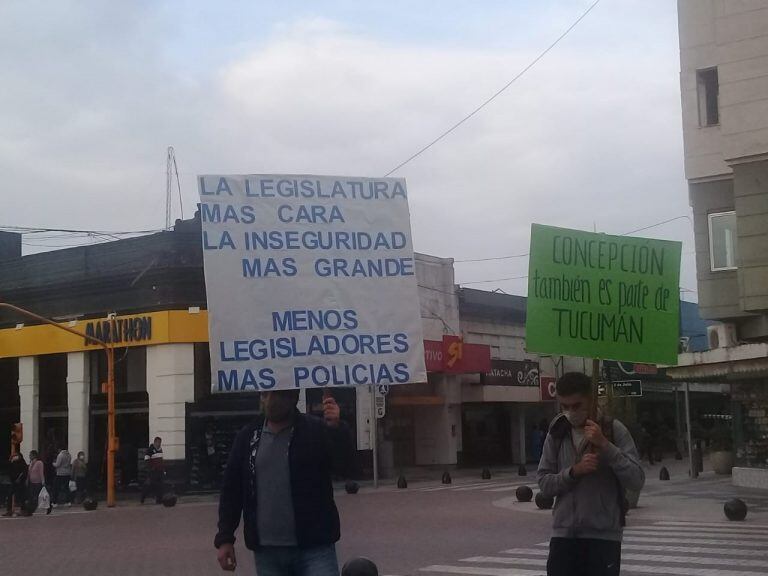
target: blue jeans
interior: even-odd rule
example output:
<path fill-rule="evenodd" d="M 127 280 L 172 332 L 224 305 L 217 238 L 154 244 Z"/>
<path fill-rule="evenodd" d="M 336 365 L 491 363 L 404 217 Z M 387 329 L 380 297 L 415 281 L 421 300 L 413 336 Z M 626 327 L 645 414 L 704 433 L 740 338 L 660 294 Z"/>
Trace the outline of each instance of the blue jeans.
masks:
<path fill-rule="evenodd" d="M 339 576 L 338 562 L 334 545 L 304 549 L 296 547 L 260 547 L 255 551 L 256 572 L 258 576 Z"/>

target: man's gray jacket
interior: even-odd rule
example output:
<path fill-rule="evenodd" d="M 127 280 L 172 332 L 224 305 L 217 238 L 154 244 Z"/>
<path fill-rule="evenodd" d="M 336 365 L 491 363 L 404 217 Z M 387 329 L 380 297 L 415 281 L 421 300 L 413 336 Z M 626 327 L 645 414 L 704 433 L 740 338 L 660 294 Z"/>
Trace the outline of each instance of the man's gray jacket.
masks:
<path fill-rule="evenodd" d="M 562 415 L 554 420 L 545 442 L 537 474 L 537 480 L 543 495 L 556 498 L 553 514 L 553 537 L 588 538 L 621 541 L 623 532 L 621 508 L 625 490 L 639 492 L 644 485 L 645 477 L 634 442 L 627 428 L 619 421 L 613 419 L 613 442 L 608 444 L 599 454 L 599 468 L 596 472 L 575 479 L 571 474 L 571 469 L 578 462 L 569 427 L 560 439 L 552 428 L 563 428 Z"/>

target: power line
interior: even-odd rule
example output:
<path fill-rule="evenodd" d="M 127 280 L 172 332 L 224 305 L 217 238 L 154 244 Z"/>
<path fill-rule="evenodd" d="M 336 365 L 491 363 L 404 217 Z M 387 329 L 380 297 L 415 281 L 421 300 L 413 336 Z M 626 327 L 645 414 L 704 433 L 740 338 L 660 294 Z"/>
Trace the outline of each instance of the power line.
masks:
<path fill-rule="evenodd" d="M 640 228 L 621 234 L 619 236 L 624 236 L 638 232 L 639 232 L 665 224 L 682 219 L 687 219 L 692 226 L 694 226 L 689 216 L 685 215 L 681 215 L 652 225 Z"/>
<path fill-rule="evenodd" d="M 483 280 L 467 282 L 460 283 L 460 285 L 465 285 L 480 284 L 498 282 L 515 280 L 526 279 L 528 278 L 528 274 L 523 276 L 517 276 L 513 277 L 503 278 L 488 280 Z"/>
<path fill-rule="evenodd" d="M 595 0 L 563 33 L 505 85 L 468 114 L 434 139 L 384 175 L 386 178 L 422 154 L 447 136 L 478 113 L 510 87 L 516 81 L 535 65 L 576 27 L 598 4 L 601 0 Z"/>
<path fill-rule="evenodd" d="M 454 260 L 454 263 L 460 263 L 481 262 L 502 260 L 527 257 L 531 254 L 526 253 L 524 254 L 509 255 L 507 256 L 493 257 L 470 259 L 464 259 Z"/>
<path fill-rule="evenodd" d="M 418 284 L 418 287 L 421 288 L 441 293 L 448 295 L 453 296 L 457 294 L 457 292 L 453 291 L 448 291 L 424 285 Z"/>
<path fill-rule="evenodd" d="M 34 227 L 10 226 L 0 225 L 0 230 L 5 231 L 34 234 L 39 233 L 56 232 L 60 232 L 76 234 L 84 234 L 121 235 L 135 235 L 156 233 L 162 231 L 162 229 L 141 230 L 127 231 L 115 231 L 93 230 L 72 229 L 50 228 Z"/>
<path fill-rule="evenodd" d="M 454 260 L 454 263 L 466 263 L 481 262 L 503 260 L 527 257 L 530 256 L 530 253 L 525 253 L 523 254 L 519 254 L 504 256 L 466 259 L 462 259 Z M 619 234 L 617 236 L 626 236 L 638 232 L 654 228 L 677 220 L 686 219 L 690 222 L 691 220 L 689 216 L 685 215 L 675 217 L 665 220 L 637 229 Z"/>

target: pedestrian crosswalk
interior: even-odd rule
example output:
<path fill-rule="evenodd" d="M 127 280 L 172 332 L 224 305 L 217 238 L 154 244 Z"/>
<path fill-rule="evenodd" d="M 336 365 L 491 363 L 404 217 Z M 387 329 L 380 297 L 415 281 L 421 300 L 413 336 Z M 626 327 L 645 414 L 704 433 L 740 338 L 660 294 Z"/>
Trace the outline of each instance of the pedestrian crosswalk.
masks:
<path fill-rule="evenodd" d="M 478 491 L 495 493 L 512 492 L 521 486 L 530 486 L 534 492 L 538 490 L 535 479 L 532 478 L 527 481 L 518 480 L 494 481 L 488 480 L 480 482 L 471 482 L 443 485 L 422 487 L 414 490 L 420 492 L 443 492 L 447 491 L 458 492 L 463 492 Z"/>
<path fill-rule="evenodd" d="M 621 574 L 651 574 L 659 576 L 755 576 L 768 574 L 768 525 L 708 522 L 665 521 L 642 526 L 626 528 L 622 550 Z M 418 571 L 422 574 L 492 576 L 545 576 L 549 543 L 544 542 L 529 548 L 518 547 L 504 550 L 493 556 L 475 556 L 461 559 L 451 564 L 425 566 Z"/>

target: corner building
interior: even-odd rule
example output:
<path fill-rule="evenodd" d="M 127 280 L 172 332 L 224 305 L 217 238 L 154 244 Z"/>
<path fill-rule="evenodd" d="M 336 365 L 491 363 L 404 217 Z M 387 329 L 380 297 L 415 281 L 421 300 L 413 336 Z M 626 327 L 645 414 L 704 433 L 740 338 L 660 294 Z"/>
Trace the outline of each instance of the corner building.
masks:
<path fill-rule="evenodd" d="M 96 245 L 21 256 L 21 237 L 0 232 L 0 292 L 3 300 L 115 344 L 116 418 L 119 447 L 117 458 L 119 487 L 139 485 L 143 479 L 143 453 L 153 437 L 161 436 L 170 482 L 192 489 L 216 486 L 235 432 L 261 411 L 256 393 L 212 394 L 206 303 L 199 214 L 192 220 L 178 221 L 172 231 Z M 24 424 L 23 453 L 35 448 L 47 456 L 64 445 L 73 453 L 86 451 L 95 483 L 103 482 L 106 457 L 106 397 L 101 388 L 106 379 L 106 357 L 101 347 L 48 325 L 35 325 L 26 318 L 4 311 L 0 313 L 0 429 L 9 430 L 13 421 Z M 409 463 L 455 464 L 460 432 L 459 394 L 450 402 L 451 388 L 458 388 L 458 376 L 430 373 L 428 384 L 412 384 L 405 398 L 391 395 L 389 420 L 397 419 L 399 409 L 414 415 L 404 450 L 416 450 L 418 458 L 405 457 Z M 451 260 L 419 255 L 415 256 L 425 338 L 440 342 L 445 334 L 459 332 L 459 320 Z M 345 418 L 354 431 L 364 473 L 372 468 L 370 436 L 372 398 L 368 387 L 333 389 Z M 303 391 L 299 407 L 305 411 L 321 413 L 322 388 Z M 418 386 L 435 387 L 442 393 L 426 402 L 412 399 Z M 7 462 L 8 442 L 0 443 L 0 467 Z M 454 434 L 447 438 L 442 431 L 453 429 Z"/>

